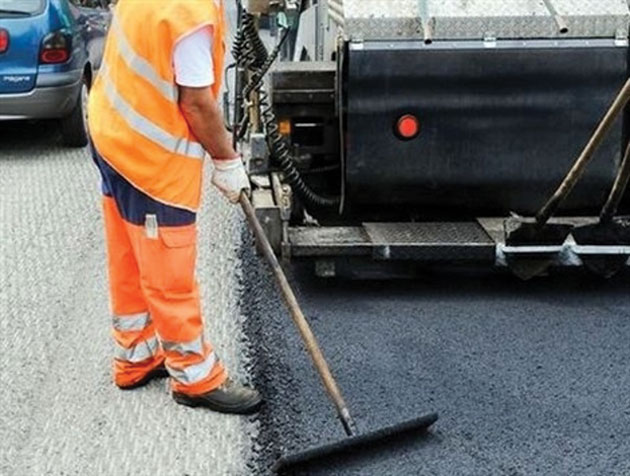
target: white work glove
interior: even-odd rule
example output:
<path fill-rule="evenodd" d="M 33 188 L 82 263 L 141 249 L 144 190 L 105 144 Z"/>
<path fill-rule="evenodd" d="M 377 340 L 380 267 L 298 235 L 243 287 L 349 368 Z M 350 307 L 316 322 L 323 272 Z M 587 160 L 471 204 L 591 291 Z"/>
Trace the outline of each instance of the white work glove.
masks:
<path fill-rule="evenodd" d="M 214 168 L 211 181 L 213 185 L 217 187 L 230 202 L 235 204 L 239 202 L 241 191 L 250 189 L 250 184 L 242 159 L 238 158 L 225 160 L 213 160 Z"/>

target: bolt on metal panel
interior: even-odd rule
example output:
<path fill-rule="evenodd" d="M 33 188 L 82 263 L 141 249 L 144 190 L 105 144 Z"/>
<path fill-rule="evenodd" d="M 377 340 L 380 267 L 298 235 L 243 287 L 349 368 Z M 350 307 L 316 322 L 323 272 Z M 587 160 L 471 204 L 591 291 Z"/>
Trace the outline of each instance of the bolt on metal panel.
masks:
<path fill-rule="evenodd" d="M 437 40 L 457 39 L 470 40 L 494 37 L 499 39 L 566 38 L 613 38 L 621 36 L 627 37 L 629 33 L 630 11 L 626 0 L 551 0 L 558 14 L 565 19 L 570 32 L 561 34 L 556 21 L 542 0 L 343 0 L 328 0 L 333 3 L 336 11 L 342 6 L 345 34 L 352 39 L 422 39 L 424 33 L 422 12 L 429 16 L 424 23 L 433 25 L 432 37 Z"/>

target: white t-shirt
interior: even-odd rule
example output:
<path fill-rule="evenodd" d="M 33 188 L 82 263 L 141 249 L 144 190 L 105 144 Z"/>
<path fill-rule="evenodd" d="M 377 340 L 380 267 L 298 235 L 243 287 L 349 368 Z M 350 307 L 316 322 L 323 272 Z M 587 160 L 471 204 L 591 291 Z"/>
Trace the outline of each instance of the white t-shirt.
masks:
<path fill-rule="evenodd" d="M 215 80 L 213 70 L 212 47 L 212 42 L 213 30 L 212 26 L 206 25 L 189 34 L 180 40 L 175 46 L 173 57 L 173 63 L 175 74 L 175 80 L 178 85 L 188 87 L 207 87 L 213 85 Z"/>

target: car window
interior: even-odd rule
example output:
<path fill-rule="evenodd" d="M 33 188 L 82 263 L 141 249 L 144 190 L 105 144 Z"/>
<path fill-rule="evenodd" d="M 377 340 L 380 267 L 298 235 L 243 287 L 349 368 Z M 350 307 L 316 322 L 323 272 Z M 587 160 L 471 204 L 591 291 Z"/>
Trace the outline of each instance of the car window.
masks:
<path fill-rule="evenodd" d="M 39 13 L 44 9 L 45 0 L 0 0 L 0 16 L 6 16 L 10 14 L 19 14 L 21 13 L 31 15 Z"/>

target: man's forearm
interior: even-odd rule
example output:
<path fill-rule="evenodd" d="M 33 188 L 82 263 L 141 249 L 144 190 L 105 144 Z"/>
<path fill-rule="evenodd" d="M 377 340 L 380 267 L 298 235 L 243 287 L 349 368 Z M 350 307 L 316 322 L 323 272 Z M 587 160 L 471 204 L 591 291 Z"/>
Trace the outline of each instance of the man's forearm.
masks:
<path fill-rule="evenodd" d="M 223 114 L 217 102 L 213 97 L 209 88 L 195 88 L 179 87 L 179 103 L 183 114 L 192 132 L 208 153 L 215 159 L 230 159 L 238 156 L 232 145 L 232 137 L 225 128 Z"/>

